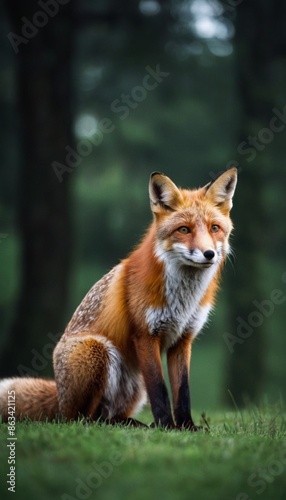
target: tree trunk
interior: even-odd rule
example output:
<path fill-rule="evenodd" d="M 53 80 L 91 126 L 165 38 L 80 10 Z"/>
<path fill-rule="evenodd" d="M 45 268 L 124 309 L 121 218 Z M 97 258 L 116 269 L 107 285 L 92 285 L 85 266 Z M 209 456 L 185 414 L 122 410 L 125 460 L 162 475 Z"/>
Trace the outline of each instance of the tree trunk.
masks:
<path fill-rule="evenodd" d="M 46 368 L 51 366 L 51 349 L 45 353 L 43 346 L 50 347 L 55 341 L 55 337 L 64 327 L 71 250 L 70 189 L 71 175 L 66 175 L 61 183 L 51 165 L 56 160 L 65 163 L 66 152 L 65 147 L 72 144 L 71 123 L 71 60 L 73 33 L 72 18 L 72 0 L 66 5 L 56 4 L 59 8 L 55 16 L 49 15 L 42 16 L 34 14 L 43 10 L 34 1 L 8 0 L 6 6 L 11 23 L 12 32 L 23 37 L 23 43 L 14 43 L 18 105 L 20 120 L 20 136 L 22 149 L 18 196 L 17 218 L 21 249 L 21 279 L 16 316 L 2 356 L 0 374 L 2 376 L 30 373 L 42 375 Z M 23 15 L 31 22 L 34 28 L 24 29 Z M 44 27 L 38 26 L 45 21 Z M 30 38 L 25 37 L 30 33 Z"/>
<path fill-rule="evenodd" d="M 241 155 L 239 161 L 241 173 L 234 205 L 235 236 L 233 242 L 236 257 L 235 264 L 235 273 L 232 277 L 232 284 L 230 288 L 231 320 L 232 329 L 224 336 L 229 352 L 229 368 L 226 386 L 231 392 L 237 404 L 241 405 L 248 400 L 257 401 L 261 395 L 265 363 L 265 331 L 264 322 L 266 315 L 257 305 L 269 297 L 270 293 L 263 277 L 263 264 L 261 258 L 267 249 L 265 238 L 266 225 L 269 220 L 268 209 L 263 197 L 271 171 L 272 160 L 269 145 L 272 131 L 266 132 L 273 116 L 273 87 L 271 65 L 285 44 L 283 20 L 285 24 L 285 9 L 278 0 L 274 2 L 255 0 L 251 2 L 241 2 L 236 8 L 236 36 L 235 45 L 237 64 L 237 80 L 241 101 L 241 126 L 238 151 Z M 273 31 L 274 25 L 280 33 L 280 38 Z"/>

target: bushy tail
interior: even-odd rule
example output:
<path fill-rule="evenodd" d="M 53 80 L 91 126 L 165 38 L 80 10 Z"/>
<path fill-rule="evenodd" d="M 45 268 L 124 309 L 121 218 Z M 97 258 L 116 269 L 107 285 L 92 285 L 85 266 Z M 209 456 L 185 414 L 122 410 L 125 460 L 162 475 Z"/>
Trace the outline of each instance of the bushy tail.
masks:
<path fill-rule="evenodd" d="M 9 416 L 15 416 L 16 420 L 21 420 L 27 417 L 32 420 L 43 421 L 51 421 L 59 416 L 59 409 L 56 384 L 54 380 L 49 380 L 25 377 L 23 378 L 14 378 L 4 379 L 0 381 L 0 414 L 2 417 L 2 422 L 7 422 Z"/>

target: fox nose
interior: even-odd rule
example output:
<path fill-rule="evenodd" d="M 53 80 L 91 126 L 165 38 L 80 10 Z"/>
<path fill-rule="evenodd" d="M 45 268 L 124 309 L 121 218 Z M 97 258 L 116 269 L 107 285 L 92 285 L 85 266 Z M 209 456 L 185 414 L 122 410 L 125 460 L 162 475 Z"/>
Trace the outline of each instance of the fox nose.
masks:
<path fill-rule="evenodd" d="M 216 253 L 212 250 L 208 250 L 206 251 L 205 251 L 203 255 L 204 255 L 204 257 L 208 260 L 212 260 L 214 258 L 215 254 Z"/>

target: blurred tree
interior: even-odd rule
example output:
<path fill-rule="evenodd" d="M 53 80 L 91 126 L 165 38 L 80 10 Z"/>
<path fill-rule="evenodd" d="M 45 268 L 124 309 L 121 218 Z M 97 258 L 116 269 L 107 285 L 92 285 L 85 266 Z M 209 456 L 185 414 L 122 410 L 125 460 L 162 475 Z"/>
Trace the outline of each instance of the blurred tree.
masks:
<path fill-rule="evenodd" d="M 272 110 L 275 105 L 275 88 L 277 88 L 275 65 L 278 59 L 286 56 L 286 34 L 285 30 L 286 12 L 286 4 L 278 0 L 271 2 L 267 0 L 254 0 L 250 2 L 239 2 L 236 9 L 236 29 L 235 44 L 237 83 L 241 101 L 241 125 L 238 152 L 241 156 L 239 161 L 241 173 L 239 179 L 238 196 L 233 210 L 236 223 L 234 247 L 237 257 L 236 264 L 235 286 L 229 286 L 232 330 L 225 338 L 231 354 L 229 358 L 229 371 L 226 383 L 237 404 L 242 405 L 246 400 L 257 401 L 261 394 L 265 369 L 265 319 L 267 315 L 267 304 L 265 313 L 256 305 L 269 298 L 271 291 L 265 284 L 265 255 L 270 248 L 264 237 L 266 228 L 271 222 L 271 218 L 265 197 L 269 183 L 270 167 L 273 163 L 272 152 L 269 145 L 278 129 L 285 126 Z"/>
<path fill-rule="evenodd" d="M 18 228 L 21 240 L 22 264 L 22 273 L 17 312 L 7 343 L 1 355 L 1 376 L 26 372 L 18 366 L 30 367 L 33 350 L 40 351 L 45 337 L 50 332 L 56 334 L 63 326 L 66 302 L 71 249 L 71 238 L 69 206 L 70 177 L 60 183 L 51 165 L 54 160 L 65 163 L 66 152 L 65 147 L 72 144 L 71 119 L 71 62 L 73 35 L 72 13 L 73 5 L 72 0 L 63 5 L 54 2 L 51 10 L 47 12 L 32 0 L 7 0 L 6 7 L 11 25 L 9 39 L 15 55 L 18 109 L 20 117 L 20 137 L 22 149 L 22 161 L 18 183 Z"/>

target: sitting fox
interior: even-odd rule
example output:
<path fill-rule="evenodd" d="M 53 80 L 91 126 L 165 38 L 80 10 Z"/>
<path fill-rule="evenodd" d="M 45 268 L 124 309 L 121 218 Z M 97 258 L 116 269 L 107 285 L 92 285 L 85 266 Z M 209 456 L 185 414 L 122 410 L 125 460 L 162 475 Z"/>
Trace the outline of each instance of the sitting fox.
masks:
<path fill-rule="evenodd" d="M 142 241 L 128 257 L 115 267 L 92 287 L 75 312 L 55 350 L 53 358 L 55 381 L 35 378 L 15 378 L 5 379 L 0 382 L 0 413 L 4 422 L 8 420 L 7 394 L 15 394 L 17 419 L 28 417 L 33 420 L 51 420 L 61 416 L 67 420 L 76 419 L 80 416 L 110 422 L 135 422 L 130 417 L 140 410 L 148 396 L 156 425 L 172 428 L 198 429 L 192 420 L 189 387 L 189 374 L 192 342 L 204 325 L 213 306 L 222 268 L 230 249 L 228 239 L 233 226 L 229 215 L 237 180 L 236 168 L 231 168 L 203 187 L 196 190 L 179 189 L 166 175 L 156 172 L 151 175 L 149 187 L 150 201 L 154 219 Z M 166 350 L 169 378 L 172 392 L 173 412 L 171 407 L 163 374 L 161 355 Z"/>

